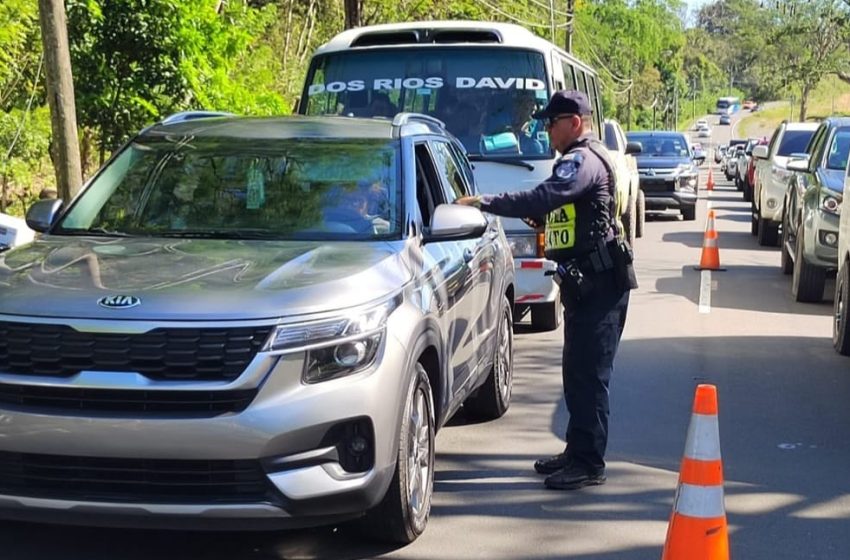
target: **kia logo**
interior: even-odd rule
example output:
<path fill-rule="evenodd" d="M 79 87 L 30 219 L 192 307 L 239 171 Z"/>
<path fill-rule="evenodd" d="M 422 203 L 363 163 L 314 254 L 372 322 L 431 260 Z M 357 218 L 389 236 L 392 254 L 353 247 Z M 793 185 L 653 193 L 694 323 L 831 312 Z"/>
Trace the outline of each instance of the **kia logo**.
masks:
<path fill-rule="evenodd" d="M 141 301 L 138 297 L 122 295 L 114 295 L 112 296 L 106 296 L 98 300 L 98 304 L 99 306 L 111 309 L 128 309 L 140 305 Z"/>

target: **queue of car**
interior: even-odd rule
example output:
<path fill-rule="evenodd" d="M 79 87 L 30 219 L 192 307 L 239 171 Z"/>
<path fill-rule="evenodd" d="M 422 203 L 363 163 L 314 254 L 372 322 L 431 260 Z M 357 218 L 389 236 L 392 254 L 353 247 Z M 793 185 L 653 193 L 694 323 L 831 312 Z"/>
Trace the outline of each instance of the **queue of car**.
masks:
<path fill-rule="evenodd" d="M 850 357 L 850 212 L 842 212 L 842 201 L 850 195 L 850 117 L 829 117 L 819 122 L 782 122 L 769 138 L 734 139 L 715 149 L 715 161 L 719 162 L 724 173 L 743 193 L 744 200 L 751 203 L 751 231 L 761 246 L 777 246 L 780 251 L 780 268 L 782 273 L 791 276 L 791 296 L 798 302 L 822 302 L 827 278 L 836 276 L 833 306 L 833 346 L 837 352 Z"/>

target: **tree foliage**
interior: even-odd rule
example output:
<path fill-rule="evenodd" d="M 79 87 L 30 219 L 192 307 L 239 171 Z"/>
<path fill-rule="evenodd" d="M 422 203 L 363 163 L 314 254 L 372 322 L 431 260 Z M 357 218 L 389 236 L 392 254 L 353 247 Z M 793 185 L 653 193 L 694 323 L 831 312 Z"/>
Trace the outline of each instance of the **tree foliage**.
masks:
<path fill-rule="evenodd" d="M 495 20 L 517 23 L 564 47 L 568 22 L 565 2 L 555 2 L 552 12 L 548 0 L 211 0 L 66 0 L 82 149 L 90 173 L 108 153 L 142 127 L 176 111 L 188 109 L 224 110 L 242 114 L 284 114 L 290 112 L 300 94 L 311 52 L 345 27 L 345 5 L 357 6 L 361 24 L 443 19 Z M 799 96 L 804 116 L 806 95 L 830 72 L 850 81 L 850 0 L 713 0 L 701 7 L 691 27 L 685 23 L 686 7 L 684 0 L 577 0 L 572 41 L 574 54 L 598 70 L 606 114 L 634 127 L 672 126 L 679 116 L 709 110 L 715 97 L 732 93 L 761 100 L 784 97 L 792 91 Z M 38 171 L 47 167 L 50 129 L 46 111 L 37 0 L 0 0 L 0 177 L 9 202 L 31 199 L 43 183 Z"/>

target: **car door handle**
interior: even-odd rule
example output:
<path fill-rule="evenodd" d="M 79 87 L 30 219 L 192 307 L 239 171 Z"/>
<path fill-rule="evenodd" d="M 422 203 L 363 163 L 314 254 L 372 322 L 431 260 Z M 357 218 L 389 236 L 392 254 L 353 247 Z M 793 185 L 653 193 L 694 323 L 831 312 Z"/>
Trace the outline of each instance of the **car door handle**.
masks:
<path fill-rule="evenodd" d="M 475 254 L 470 248 L 466 248 L 463 252 L 463 259 L 465 263 L 469 263 L 474 259 L 475 255 Z"/>

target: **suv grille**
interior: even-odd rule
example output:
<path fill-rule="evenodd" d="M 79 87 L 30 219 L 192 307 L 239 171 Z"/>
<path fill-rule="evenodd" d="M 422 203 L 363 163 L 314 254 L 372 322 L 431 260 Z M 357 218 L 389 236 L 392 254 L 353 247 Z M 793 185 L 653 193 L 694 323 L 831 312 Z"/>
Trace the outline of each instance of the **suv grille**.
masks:
<path fill-rule="evenodd" d="M 272 326 L 205 329 L 177 328 L 162 328 L 140 334 L 89 333 L 77 331 L 68 326 L 30 323 L 0 322 L 0 373 L 57 377 L 70 377 L 84 370 L 137 372 L 152 380 L 223 381 L 233 380 L 241 374 L 262 346 L 271 331 Z"/>
<path fill-rule="evenodd" d="M 96 458 L 0 452 L 0 494 L 58 499 L 108 502 L 189 503 L 249 503 L 273 501 L 275 492 L 257 460 L 181 460 Z"/>
<path fill-rule="evenodd" d="M 205 416 L 233 412 L 244 411 L 256 395 L 258 390 L 216 391 L 132 390 L 95 389 L 71 387 L 48 387 L 0 383 L 0 404 L 15 405 L 28 408 L 49 409 L 60 411 L 139 412 L 152 413 L 185 413 Z"/>

